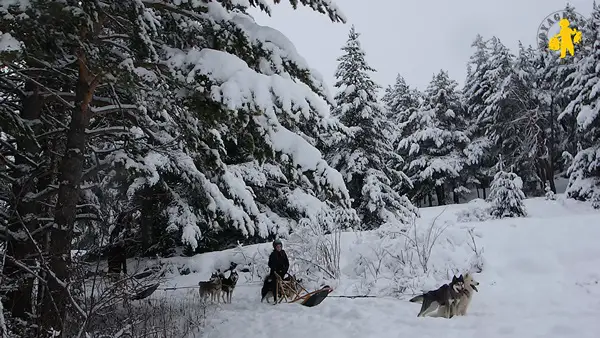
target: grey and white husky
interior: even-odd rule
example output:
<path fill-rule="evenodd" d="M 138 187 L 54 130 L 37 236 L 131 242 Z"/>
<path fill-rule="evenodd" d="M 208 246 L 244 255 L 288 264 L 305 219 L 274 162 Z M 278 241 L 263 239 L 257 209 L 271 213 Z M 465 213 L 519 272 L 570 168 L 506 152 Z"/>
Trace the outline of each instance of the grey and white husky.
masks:
<path fill-rule="evenodd" d="M 462 274 L 458 277 L 454 276 L 452 280 L 449 284 L 445 284 L 435 290 L 429 291 L 421 295 L 416 296 L 409 300 L 411 302 L 418 303 L 422 303 L 421 309 L 416 317 L 423 317 L 436 310 L 438 310 L 438 316 L 446 318 L 452 318 L 456 313 L 456 309 L 457 303 L 465 289 L 464 278 Z"/>
<path fill-rule="evenodd" d="M 201 300 L 206 300 L 210 295 L 211 299 L 211 302 L 217 301 L 221 300 L 219 298 L 222 288 L 222 280 L 218 273 L 213 273 L 208 281 L 201 281 L 198 283 L 199 287 L 199 292 Z"/>
<path fill-rule="evenodd" d="M 236 285 L 239 278 L 238 274 L 235 270 L 231 270 L 229 277 L 225 278 L 224 279 L 224 274 L 221 278 L 222 283 L 221 285 L 222 295 L 224 303 L 231 303 L 232 295 Z"/>

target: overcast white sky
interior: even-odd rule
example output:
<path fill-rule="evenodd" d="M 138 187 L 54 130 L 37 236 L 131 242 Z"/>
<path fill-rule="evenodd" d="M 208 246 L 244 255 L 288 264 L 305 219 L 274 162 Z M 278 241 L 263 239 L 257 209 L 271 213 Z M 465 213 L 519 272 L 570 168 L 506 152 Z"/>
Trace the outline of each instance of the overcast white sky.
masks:
<path fill-rule="evenodd" d="M 301 55 L 307 60 L 310 66 L 320 71 L 333 94 L 334 74 L 337 63 L 336 58 L 341 55 L 341 48 L 346 41 L 350 25 L 354 24 L 361 35 L 360 39 L 370 65 L 378 71 L 372 76 L 376 82 L 384 88 L 394 82 L 396 74 L 400 73 L 410 85 L 423 90 L 436 72 L 442 69 L 447 70 L 452 78 L 462 86 L 466 73 L 466 64 L 473 50 L 470 46 L 477 32 L 486 38 L 496 36 L 513 51 L 517 51 L 518 41 L 536 46 L 536 36 L 538 27 L 545 17 L 555 11 L 563 9 L 568 2 L 561 0 L 396 0 L 334 0 L 348 19 L 348 24 L 332 23 L 327 16 L 300 6 L 295 12 L 287 0 L 283 0 L 279 5 L 272 5 L 272 18 L 263 13 L 252 13 L 258 23 L 278 29 L 292 41 Z M 572 0 L 568 1 L 579 13 L 588 17 L 592 9 L 593 0 Z"/>

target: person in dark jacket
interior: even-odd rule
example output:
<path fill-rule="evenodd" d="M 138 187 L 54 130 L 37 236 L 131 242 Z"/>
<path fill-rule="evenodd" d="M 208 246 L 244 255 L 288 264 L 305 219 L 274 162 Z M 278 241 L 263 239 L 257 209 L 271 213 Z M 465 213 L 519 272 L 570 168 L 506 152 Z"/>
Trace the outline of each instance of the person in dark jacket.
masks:
<path fill-rule="evenodd" d="M 283 279 L 287 273 L 289 268 L 289 261 L 286 253 L 282 247 L 282 242 L 277 238 L 273 243 L 273 251 L 269 257 L 268 265 L 271 270 L 270 275 L 273 276 L 275 272 Z"/>
<path fill-rule="evenodd" d="M 276 284 L 275 272 L 283 279 L 285 279 L 285 276 L 288 271 L 289 267 L 289 261 L 286 253 L 282 248 L 282 242 L 278 239 L 273 242 L 273 246 L 274 250 L 269 257 L 268 265 L 270 269 L 270 274 L 266 276 L 261 292 L 261 302 L 265 299 L 268 293 L 272 293 L 274 300 L 274 304 L 277 304 L 278 297 L 277 282 Z"/>

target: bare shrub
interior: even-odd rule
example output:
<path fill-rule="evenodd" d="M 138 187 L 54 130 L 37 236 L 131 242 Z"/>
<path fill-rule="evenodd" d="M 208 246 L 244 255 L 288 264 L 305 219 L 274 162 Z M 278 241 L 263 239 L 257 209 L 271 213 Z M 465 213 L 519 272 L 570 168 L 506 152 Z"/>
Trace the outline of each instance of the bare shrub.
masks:
<path fill-rule="evenodd" d="M 477 245 L 475 238 L 477 236 L 474 232 L 474 228 L 469 228 L 467 231 L 469 235 L 470 239 L 469 246 L 474 254 L 473 258 L 471 261 L 471 268 L 474 272 L 481 273 L 484 267 L 483 250 L 484 251 L 483 247 L 479 248 Z"/>
<path fill-rule="evenodd" d="M 242 246 L 238 241 L 238 245 L 235 249 L 233 255 L 233 260 L 239 265 L 241 265 L 240 270 L 245 278 L 246 283 L 249 283 L 261 281 L 262 282 L 269 272 L 268 264 L 268 259 L 270 252 L 266 249 L 258 247 L 252 251 L 248 248 Z"/>
<path fill-rule="evenodd" d="M 377 237 L 367 241 L 362 241 L 360 236 L 355 243 L 354 262 L 353 268 L 357 281 L 353 284 L 355 292 L 364 294 L 376 293 L 380 295 L 397 296 L 407 293 L 415 293 L 420 291 L 424 284 L 432 282 L 432 277 L 436 280 L 452 277 L 452 273 L 459 273 L 462 267 L 440 261 L 432 262 L 432 252 L 437 258 L 447 248 L 449 253 L 456 250 L 456 242 L 452 239 L 456 235 L 462 238 L 462 244 L 467 255 L 470 248 L 475 254 L 470 263 L 472 269 L 482 268 L 482 249 L 478 247 L 475 240 L 476 235 L 471 228 L 462 236 L 459 232 L 444 236 L 451 223 L 447 221 L 441 223 L 439 219 L 445 209 L 427 224 L 417 224 L 416 219 L 412 219 L 411 223 L 404 227 L 392 224 L 386 224 L 371 233 Z M 467 233 L 470 237 L 470 241 L 465 241 L 467 237 Z"/>
<path fill-rule="evenodd" d="M 301 220 L 298 226 L 292 234 L 288 243 L 288 247 L 293 261 L 297 264 L 300 271 L 312 270 L 317 269 L 331 279 L 338 279 L 340 275 L 341 227 L 337 227 L 332 229 L 325 229 L 321 226 L 309 221 Z"/>
<path fill-rule="evenodd" d="M 381 246 L 377 245 L 369 245 L 369 254 L 360 253 L 355 261 L 354 271 L 360 278 L 360 283 L 354 285 L 355 292 L 362 294 L 369 294 L 380 280 L 386 278 L 381 274 L 385 271 L 381 270 L 385 267 L 385 260 L 390 255 L 388 250 Z"/>
<path fill-rule="evenodd" d="M 438 219 L 446 209 L 443 209 L 441 213 L 436 216 L 422 234 L 418 231 L 416 219 L 413 217 L 409 228 L 403 231 L 397 231 L 396 234 L 400 235 L 406 240 L 405 249 L 406 252 L 403 257 L 397 257 L 401 262 L 406 260 L 409 254 L 408 252 L 412 251 L 415 254 L 423 273 L 427 274 L 429 269 L 429 261 L 434 247 L 439 238 L 448 227 L 449 223 L 446 222 L 441 226 L 436 223 Z"/>
<path fill-rule="evenodd" d="M 85 337 L 91 333 L 95 324 L 122 312 L 126 310 L 134 319 L 137 308 L 144 313 L 149 310 L 135 305 L 145 301 L 160 284 L 165 281 L 164 272 L 159 266 L 147 267 L 136 260 L 134 266 L 130 267 L 129 275 L 117 276 L 107 274 L 102 268 L 101 262 L 89 263 L 85 262 L 78 257 L 74 257 L 71 265 L 73 280 L 71 287 L 74 299 L 76 299 L 82 318 L 70 318 L 69 322 L 76 325 L 66 327 L 67 337 Z M 114 325 L 122 325 L 126 321 L 119 321 L 112 326 L 105 323 L 106 328 L 114 328 Z M 132 322 L 128 324 L 135 326 Z M 122 329 L 123 325 L 117 328 Z"/>
<path fill-rule="evenodd" d="M 196 289 L 192 289 L 182 297 L 172 297 L 167 294 L 147 300 L 131 302 L 125 306 L 116 307 L 114 311 L 95 316 L 88 326 L 88 338 L 116 338 L 120 337 L 135 338 L 161 338 L 200 337 L 200 330 L 204 326 L 208 307 L 200 298 Z"/>
<path fill-rule="evenodd" d="M 180 298 L 151 295 L 153 285 L 156 289 L 165 280 L 163 272 L 167 266 L 148 268 L 138 261 L 134 263 L 127 276 L 112 278 L 105 273 L 100 262 L 86 263 L 76 256 L 72 258 L 71 271 L 72 281 L 67 285 L 72 305 L 78 309 L 67 316 L 64 332 L 60 332 L 61 336 L 94 338 L 117 337 L 193 337 L 203 326 L 206 313 L 206 305 L 202 303 L 195 288 L 189 291 L 193 294 Z M 26 333 L 10 332 L 6 328 L 17 327 L 13 318 L 7 318 L 4 324 L 2 315 L 0 322 L 0 338 L 27 337 Z M 37 337 L 54 337 L 60 333 L 55 331 L 36 334 Z M 39 275 L 35 273 L 34 278 L 42 280 Z M 43 288 L 39 289 L 33 292 L 44 292 Z"/>

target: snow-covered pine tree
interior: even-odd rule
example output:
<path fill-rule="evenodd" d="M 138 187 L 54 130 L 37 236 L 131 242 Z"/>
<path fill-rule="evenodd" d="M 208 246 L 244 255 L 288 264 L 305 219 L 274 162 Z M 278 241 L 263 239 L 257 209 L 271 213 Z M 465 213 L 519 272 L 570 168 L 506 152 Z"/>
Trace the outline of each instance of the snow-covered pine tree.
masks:
<path fill-rule="evenodd" d="M 449 191 L 453 192 L 453 198 L 456 203 L 461 194 L 468 192 L 462 176 L 464 165 L 466 160 L 463 151 L 470 141 L 465 134 L 466 123 L 457 90 L 457 82 L 449 78 L 447 71 L 442 71 L 435 75 L 424 93 L 425 100 L 421 107 L 413 112 L 407 117 L 406 126 L 399 144 L 399 148 L 403 157 L 407 159 L 406 172 L 410 177 L 416 189 L 413 193 L 417 200 L 427 198 L 431 193 L 435 193 L 439 204 L 446 204 Z"/>
<path fill-rule="evenodd" d="M 495 110 L 489 130 L 493 141 L 504 160 L 505 166 L 516 172 L 524 180 L 524 192 L 533 195 L 541 195 L 544 191 L 544 182 L 553 180 L 548 138 L 549 123 L 547 113 L 540 109 L 539 96 L 536 80 L 536 71 L 534 67 L 534 52 L 531 47 L 526 48 L 519 42 L 519 54 L 512 61 L 509 71 L 488 101 Z M 499 50 L 505 50 L 500 45 Z"/>
<path fill-rule="evenodd" d="M 175 133 L 163 141 L 179 148 L 159 153 L 151 151 L 144 157 L 115 154 L 115 163 L 129 168 L 126 184 L 127 200 L 133 203 L 136 196 L 146 196 L 145 189 L 158 189 L 153 195 L 171 195 L 167 210 L 160 211 L 169 228 L 193 249 L 202 244 L 203 250 L 215 249 L 245 238 L 262 238 L 277 234 L 285 237 L 298 222 L 317 209 L 307 210 L 296 201 L 316 197 L 322 201 L 329 199 L 344 212 L 350 210 L 347 192 L 340 175 L 324 161 L 315 146 L 321 134 L 336 128 L 336 122 L 329 118 L 328 101 L 333 100 L 320 79 L 297 53 L 292 43 L 280 33 L 270 28 L 257 25 L 242 6 L 231 7 L 228 1 L 206 3 L 207 13 L 198 14 L 210 29 L 195 27 L 196 14 L 184 17 L 187 27 L 172 21 L 167 27 L 182 28 L 161 32 L 174 42 L 172 46 L 159 48 L 159 59 L 174 76 L 174 85 L 183 89 L 167 110 L 176 111 L 165 121 L 174 120 L 183 142 L 176 142 Z M 183 34 L 203 36 L 203 40 L 191 45 L 179 42 Z M 338 13 L 334 5 L 321 6 L 331 13 Z M 325 213 L 335 212 L 324 202 L 321 206 Z M 170 15 L 163 18 L 170 23 Z M 181 185 L 182 177 L 187 184 Z"/>
<path fill-rule="evenodd" d="M 479 189 L 481 189 L 484 200 L 486 197 L 486 192 L 493 176 L 493 156 L 491 153 L 491 148 L 492 144 L 482 124 L 477 122 L 478 117 L 482 114 L 485 107 L 485 101 L 491 94 L 494 87 L 490 80 L 486 75 L 489 65 L 489 48 L 486 41 L 479 33 L 474 40 L 471 46 L 475 48 L 475 52 L 470 58 L 466 80 L 461 95 L 467 121 L 469 122 L 466 131 L 466 135 L 470 138 L 471 142 L 466 146 L 465 153 L 467 157 L 466 166 L 466 173 L 469 185 L 475 185 L 479 197 Z"/>
<path fill-rule="evenodd" d="M 478 128 L 481 128 L 486 136 L 489 137 L 492 144 L 491 154 L 495 159 L 499 154 L 501 145 L 504 140 L 501 137 L 502 127 L 496 124 L 511 118 L 502 110 L 503 94 L 503 85 L 511 73 L 514 57 L 507 47 L 496 37 L 492 37 L 488 43 L 490 47 L 490 52 L 488 61 L 483 76 L 486 80 L 486 85 L 488 89 L 487 96 L 483 102 L 484 106 L 476 121 Z"/>
<path fill-rule="evenodd" d="M 382 101 L 386 106 L 387 109 L 388 107 L 388 115 L 391 111 L 389 106 L 389 102 L 391 102 L 393 93 L 394 91 L 394 86 L 390 85 L 388 85 L 385 89 L 382 97 Z"/>
<path fill-rule="evenodd" d="M 351 134 L 331 148 L 329 153 L 330 163 L 342 173 L 351 196 L 354 200 L 353 206 L 361 219 L 363 228 L 376 229 L 385 223 L 397 226 L 407 225 L 418 212 L 403 192 L 410 187 L 410 181 L 401 170 L 402 160 L 393 150 L 391 143 L 391 130 L 386 121 L 384 110 L 378 102 L 377 95 L 378 87 L 370 77 L 370 72 L 375 71 L 367 63 L 364 52 L 359 41 L 359 34 L 352 25 L 346 44 L 342 48 L 343 53 L 338 59 L 339 63 L 335 73 L 336 79 L 335 87 L 339 90 L 335 97 L 336 105 L 332 113 L 346 126 L 350 128 Z"/>
<path fill-rule="evenodd" d="M 519 56 L 517 60 L 496 36 L 490 40 L 490 52 L 484 76 L 489 87 L 488 95 L 484 102 L 485 107 L 477 118 L 477 127 L 490 142 L 490 146 L 487 152 L 487 158 L 496 157 L 501 154 L 504 158 L 505 164 L 524 178 L 527 191 L 540 193 L 544 190 L 538 173 L 545 173 L 547 167 L 543 157 L 547 155 L 544 117 L 538 109 L 537 93 L 535 89 L 535 73 L 532 63 L 532 49 L 527 49 L 520 45 Z"/>
<path fill-rule="evenodd" d="M 393 123 L 400 123 L 405 120 L 405 112 L 410 109 L 418 107 L 419 103 L 419 94 L 417 90 L 409 87 L 406 83 L 404 78 L 399 74 L 397 74 L 395 82 L 393 86 L 389 86 L 386 89 L 385 94 L 382 100 L 386 107 L 389 113 L 388 120 Z"/>
<path fill-rule="evenodd" d="M 556 195 L 552 189 L 551 190 L 550 182 L 547 181 L 545 184 L 545 199 L 548 200 L 556 200 Z"/>
<path fill-rule="evenodd" d="M 101 27 L 91 24 L 98 21 L 96 4 L 89 1 L 74 3 L 59 3 L 51 1 L 13 1 L 0 3 L 0 31 L 4 32 L 3 39 L 19 49 L 20 56 L 3 59 L 2 82 L 11 86 L 7 92 L 22 93 L 2 102 L 3 130 L 7 135 L 7 147 L 2 147 L 3 158 L 8 160 L 7 185 L 16 193 L 7 198 L 8 231 L 7 256 L 12 258 L 3 266 L 3 274 L 11 279 L 2 281 L 10 286 L 8 293 L 2 300 L 10 312 L 10 328 L 16 336 L 38 336 L 54 331 L 63 331 L 67 308 L 80 309 L 66 286 L 72 285 L 70 263 L 72 239 L 77 232 L 76 223 L 88 218 L 96 218 L 95 207 L 80 203 L 81 195 L 93 187 L 84 185 L 87 165 L 87 140 L 94 137 L 109 137 L 116 131 L 98 127 L 94 121 L 116 109 L 110 106 L 118 96 L 112 82 L 117 77 L 112 74 L 104 77 L 107 86 L 101 88 L 96 59 L 90 55 L 107 42 L 95 38 L 104 32 Z M 116 68 L 118 63 L 108 56 L 103 62 Z M 113 99 L 98 105 L 98 97 L 106 99 L 112 95 Z M 72 314 L 78 317 L 86 317 L 80 310 Z M 131 109 L 124 101 L 121 112 Z M 35 290 L 34 284 L 44 286 Z M 34 281 L 43 275 L 45 280 Z M 31 275 L 32 268 L 38 273 Z"/>
<path fill-rule="evenodd" d="M 404 137 L 403 132 L 403 128 L 407 123 L 407 117 L 419 107 L 420 103 L 420 94 L 417 89 L 413 89 L 408 86 L 402 76 L 398 73 L 394 85 L 388 87 L 382 101 L 385 104 L 387 123 L 392 133 L 391 144 L 392 142 L 393 149 L 397 149 L 399 141 Z"/>
<path fill-rule="evenodd" d="M 489 95 L 489 91 L 491 87 L 490 83 L 486 81 L 485 75 L 488 69 L 490 53 L 487 42 L 481 35 L 477 34 L 471 46 L 476 48 L 467 65 L 467 75 L 462 93 L 466 109 L 465 113 L 468 119 L 475 119 L 482 113 L 485 106 L 485 101 Z"/>
<path fill-rule="evenodd" d="M 552 124 L 552 131 L 550 139 L 552 143 L 550 147 L 553 153 L 555 169 L 564 174 L 572 162 L 559 160 L 561 156 L 568 159 L 573 158 L 578 151 L 579 138 L 578 127 L 575 115 L 564 113 L 567 106 L 578 95 L 578 91 L 573 91 L 572 83 L 576 76 L 577 66 L 588 52 L 590 48 L 584 48 L 588 43 L 574 45 L 575 54 L 564 59 L 559 58 L 560 53 L 547 50 L 541 50 L 537 52 L 536 65 L 538 72 L 539 89 L 543 91 L 545 99 L 542 106 L 547 113 L 549 120 Z M 594 30 L 587 27 L 588 20 L 583 20 L 575 11 L 573 5 L 567 4 L 564 11 L 570 23 L 570 27 L 582 31 L 583 35 L 582 41 L 592 41 L 595 34 Z"/>
<path fill-rule="evenodd" d="M 489 199 L 491 203 L 489 211 L 491 216 L 495 218 L 516 217 L 528 216 L 523 202 L 525 196 L 522 190 L 522 186 L 523 182 L 519 176 L 513 172 L 504 171 L 501 159 L 498 165 L 498 171 L 495 175 L 491 185 L 490 194 Z"/>
<path fill-rule="evenodd" d="M 15 206 L 27 201 L 28 228 L 35 236 L 32 244 L 20 221 L 13 224 L 9 255 L 21 263 L 5 265 L 5 274 L 11 274 L 16 289 L 4 300 L 20 324 L 29 321 L 31 313 L 41 313 L 40 322 L 23 329 L 57 329 L 67 337 L 74 328 L 63 318 L 76 318 L 90 313 L 71 297 L 70 249 L 79 229 L 102 238 L 119 214 L 150 215 L 134 221 L 135 232 L 152 246 L 160 235 L 153 230 L 173 233 L 179 242 L 198 248 L 212 230 L 233 229 L 243 236 L 266 236 L 288 232 L 299 221 L 324 223 L 352 217 L 350 199 L 341 174 L 329 166 L 315 146 L 320 135 L 340 125 L 330 117 L 328 105 L 332 100 L 318 74 L 314 73 L 280 32 L 256 24 L 243 5 L 229 1 L 189 2 L 136 1 L 124 0 L 97 2 L 12 1 L 0 3 L 0 31 L 28 56 L 8 64 L 11 92 L 27 94 L 1 101 L 2 113 L 10 112 L 11 125 L 5 129 L 8 142 L 25 151 L 18 155 L 41 152 L 43 158 L 21 157 L 7 164 L 20 182 L 36 182 L 7 203 L 12 219 L 19 221 Z M 345 21 L 331 1 L 305 0 L 300 2 L 328 15 L 335 21 Z M 43 299 L 32 293 L 31 269 L 42 269 L 47 280 L 40 282 Z M 50 262 L 36 268 L 34 258 L 41 252 Z M 10 189 L 19 189 L 17 180 L 9 179 Z M 262 1 L 259 7 L 269 9 Z"/>
<path fill-rule="evenodd" d="M 534 165 L 538 179 L 539 187 L 531 187 L 527 190 L 542 192 L 543 182 L 547 182 L 552 192 L 556 194 L 556 189 L 554 177 L 560 161 L 560 155 L 558 141 L 560 127 L 552 103 L 552 97 L 545 87 L 543 77 L 539 72 L 543 51 L 536 50 L 529 46 L 525 48 L 519 43 L 520 49 L 515 64 L 513 74 L 515 93 L 523 93 L 520 97 L 522 107 L 529 107 L 523 117 L 525 121 L 523 134 L 528 135 L 523 141 L 521 156 L 530 158 L 520 163 L 522 172 L 529 171 L 532 178 L 531 168 L 527 169 L 524 165 L 526 161 Z M 516 162 L 521 162 L 518 158 Z"/>
<path fill-rule="evenodd" d="M 569 103 L 562 115 L 567 116 L 573 116 L 576 121 L 581 132 L 581 141 L 582 149 L 578 151 L 571 165 L 568 170 L 569 182 L 566 192 L 567 196 L 580 200 L 587 200 L 592 202 L 595 208 L 600 208 L 600 90 L 598 90 L 600 79 L 598 72 L 600 68 L 600 6 L 594 3 L 590 24 L 590 31 L 597 33 L 586 44 L 587 51 L 586 55 L 577 65 L 577 69 L 570 90 L 579 94 Z"/>

